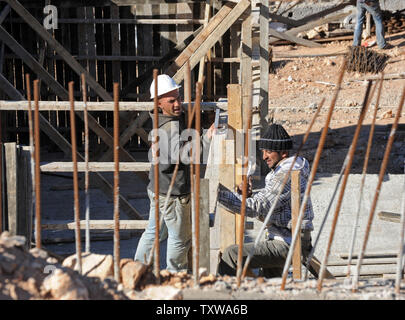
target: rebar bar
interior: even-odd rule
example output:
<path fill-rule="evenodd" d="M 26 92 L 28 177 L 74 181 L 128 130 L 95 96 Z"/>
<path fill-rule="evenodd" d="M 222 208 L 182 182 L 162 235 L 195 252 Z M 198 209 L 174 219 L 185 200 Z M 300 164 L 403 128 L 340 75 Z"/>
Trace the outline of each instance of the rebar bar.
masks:
<path fill-rule="evenodd" d="M 81 75 L 83 101 L 84 105 L 84 124 L 85 146 L 85 180 L 84 178 L 85 184 L 85 219 L 86 223 L 85 238 L 85 251 L 90 253 L 90 205 L 89 182 L 89 134 L 88 121 L 87 98 L 87 90 L 85 74 L 83 72 Z"/>
<path fill-rule="evenodd" d="M 363 242 L 356 266 L 356 270 L 353 281 L 352 288 L 353 292 L 357 290 L 358 283 L 358 279 L 360 274 L 361 265 L 367 245 L 369 235 L 374 215 L 380 192 L 381 187 L 388 162 L 391 150 L 394 140 L 396 131 L 398 124 L 399 119 L 401 116 L 403 106 L 405 97 L 405 85 L 402 94 L 393 125 L 392 125 L 384 156 L 380 169 L 378 182 L 377 185 L 376 190 L 371 207 L 368 220 Z"/>
<path fill-rule="evenodd" d="M 321 135 L 315 156 L 310 175 L 305 192 L 301 205 L 297 221 L 297 225 L 301 226 L 304 215 L 305 210 L 308 200 L 319 162 L 323 147 L 325 143 L 329 125 L 331 120 L 336 101 L 341 88 L 341 85 L 345 71 L 346 67 L 346 61 L 344 61 L 341 67 L 338 78 L 337 84 L 335 90 L 323 129 Z M 296 228 L 294 231 L 291 242 L 287 257 L 285 262 L 282 276 L 282 280 L 280 289 L 283 290 L 285 289 L 289 266 L 290 266 L 294 249 L 299 233 L 300 228 Z"/>
<path fill-rule="evenodd" d="M 120 226 L 119 221 L 120 217 L 119 206 L 119 153 L 120 149 L 119 140 L 119 132 L 120 134 L 119 125 L 119 83 L 114 82 L 113 86 L 114 108 L 114 129 L 113 127 L 114 133 L 114 194 L 114 277 L 117 282 L 121 282 L 120 271 L 120 238 L 119 234 Z"/>
<path fill-rule="evenodd" d="M 403 265 L 404 249 L 404 245 L 405 223 L 405 178 L 404 181 L 402 193 L 402 209 L 400 223 L 401 227 L 399 241 L 399 248 L 397 260 L 396 282 L 395 283 L 395 292 L 400 295 L 400 290 L 401 280 L 403 277 Z M 404 167 L 404 178 L 405 176 L 405 159 L 403 163 Z"/>
<path fill-rule="evenodd" d="M 27 100 L 28 102 L 28 118 L 29 134 L 30 156 L 31 162 L 30 166 L 31 174 L 31 181 L 32 185 L 31 190 L 32 197 L 31 205 L 29 209 L 29 215 L 30 219 L 34 219 L 33 218 L 35 203 L 35 168 L 34 135 L 33 122 L 31 102 L 31 95 L 32 97 L 31 89 L 31 85 L 30 76 L 27 72 L 26 77 Z M 1 227 L 0 230 L 1 232 Z"/>
<path fill-rule="evenodd" d="M 372 145 L 376 118 L 380 100 L 383 83 L 383 78 L 385 74 L 381 73 L 381 80 L 379 80 L 379 87 L 375 107 L 374 109 L 372 122 L 369 134 L 367 148 L 364 160 L 362 172 L 362 177 L 359 192 L 359 197 L 357 206 L 357 210 L 353 227 L 350 247 L 349 252 L 348 262 L 347 269 L 347 276 L 349 279 L 351 272 L 351 265 L 354 248 L 357 231 L 359 218 L 360 214 L 363 197 L 363 193 L 367 171 L 368 163 Z M 373 92 L 370 98 L 373 97 Z"/>
<path fill-rule="evenodd" d="M 70 109 L 71 142 L 72 148 L 73 175 L 74 208 L 75 232 L 75 240 L 78 271 L 82 275 L 82 265 L 81 248 L 80 225 L 80 217 L 79 196 L 78 175 L 77 158 L 76 131 L 75 122 L 74 99 L 74 82 L 70 81 L 68 84 L 69 93 Z"/>
<path fill-rule="evenodd" d="M 249 98 L 250 104 L 246 106 L 246 120 L 245 127 L 244 156 L 242 164 L 243 183 L 242 190 L 242 198 L 240 214 L 240 220 L 238 234 L 238 249 L 237 270 L 236 274 L 237 278 L 237 287 L 240 287 L 242 275 L 243 257 L 244 236 L 245 226 L 246 205 L 247 193 L 248 178 L 249 152 L 249 142 L 251 126 L 252 116 L 251 107 L 252 109 L 251 100 Z M 248 97 L 251 98 L 251 95 Z"/>
<path fill-rule="evenodd" d="M 348 52 L 346 56 L 347 64 L 347 70 L 350 72 L 368 73 L 372 73 L 376 74 L 383 71 L 387 63 L 389 56 L 385 54 L 381 54 L 362 46 L 350 46 Z"/>
<path fill-rule="evenodd" d="M 160 283 L 160 248 L 159 233 L 160 229 L 159 212 L 159 147 L 158 124 L 159 119 L 158 116 L 158 70 L 154 68 L 153 72 L 154 86 L 154 119 L 153 124 L 154 134 L 152 146 L 153 150 L 154 174 L 154 188 L 155 210 L 155 241 L 154 264 L 154 272 L 156 279 L 157 283 Z"/>
<path fill-rule="evenodd" d="M 201 116 L 200 105 L 202 93 L 202 84 L 199 82 L 197 82 L 196 87 L 196 99 L 194 109 L 195 107 L 195 129 L 197 133 L 195 140 L 195 173 L 195 204 L 193 220 L 194 221 L 193 244 L 193 257 L 194 265 L 193 269 L 194 283 L 195 287 L 199 285 L 199 251 L 200 245 L 199 238 L 200 234 L 199 229 L 200 203 L 200 140 L 201 120 Z"/>
<path fill-rule="evenodd" d="M 358 122 L 352 142 L 348 151 L 349 156 L 347 164 L 345 170 L 342 183 L 340 189 L 340 191 L 332 222 L 332 225 L 327 246 L 325 255 L 320 269 L 318 282 L 317 286 L 317 290 L 321 291 L 326 268 L 330 252 L 339 215 L 346 187 L 347 182 L 351 168 L 359 136 L 363 121 L 367 111 L 369 103 L 369 96 L 372 83 L 373 81 L 369 80 L 364 99 Z"/>
<path fill-rule="evenodd" d="M 297 158 L 302 149 L 306 142 L 309 136 L 309 134 L 316 119 L 319 114 L 322 107 L 325 99 L 322 100 L 315 114 L 314 115 L 310 124 L 308 127 L 300 146 L 298 148 L 291 165 L 288 171 L 284 177 L 284 179 L 279 189 L 272 206 L 266 216 L 255 240 L 254 245 L 248 254 L 247 258 L 244 265 L 242 275 L 242 279 L 245 277 L 249 264 L 256 248 L 262 236 L 270 218 L 275 209 L 276 205 L 287 182 L 290 174 L 293 168 Z"/>
<path fill-rule="evenodd" d="M 35 185 L 35 236 L 36 248 L 41 248 L 41 201 L 40 178 L 40 134 L 39 111 L 39 80 L 34 80 L 34 103 L 35 107 L 34 118 L 35 130 L 34 128 L 35 142 Z"/>
<path fill-rule="evenodd" d="M 2 121 L 1 116 L 1 111 L 0 114 L 0 234 L 2 233 L 3 229 L 3 152 L 2 131 L 2 124 L 1 126 Z M 34 188 L 34 185 L 31 187 Z"/>

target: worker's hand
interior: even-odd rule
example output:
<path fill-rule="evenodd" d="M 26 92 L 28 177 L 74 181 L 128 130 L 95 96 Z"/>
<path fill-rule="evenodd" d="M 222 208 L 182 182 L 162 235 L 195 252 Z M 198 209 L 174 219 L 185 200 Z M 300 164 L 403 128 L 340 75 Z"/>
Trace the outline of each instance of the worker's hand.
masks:
<path fill-rule="evenodd" d="M 212 137 L 215 132 L 215 127 L 214 122 L 207 131 L 206 134 L 207 138 L 211 139 Z"/>
<path fill-rule="evenodd" d="M 247 197 L 250 197 L 252 194 L 252 179 L 250 175 L 248 178 L 247 193 Z M 243 181 L 242 184 L 241 182 L 237 188 L 237 193 L 241 195 L 242 195 L 243 187 Z"/>

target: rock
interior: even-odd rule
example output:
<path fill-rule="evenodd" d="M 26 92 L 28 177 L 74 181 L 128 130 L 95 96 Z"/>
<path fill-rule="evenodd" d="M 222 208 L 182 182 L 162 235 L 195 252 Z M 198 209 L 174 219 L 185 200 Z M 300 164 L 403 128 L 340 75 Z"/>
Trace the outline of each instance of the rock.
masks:
<path fill-rule="evenodd" d="M 306 34 L 309 40 L 313 39 L 318 36 L 319 36 L 319 33 L 315 30 L 311 30 L 306 33 Z"/>
<path fill-rule="evenodd" d="M 393 116 L 392 110 L 387 110 L 389 111 L 384 112 L 381 116 L 382 119 L 386 119 L 394 117 Z"/>
<path fill-rule="evenodd" d="M 293 80 L 294 79 L 290 76 L 288 76 L 287 80 L 288 82 L 292 82 Z"/>
<path fill-rule="evenodd" d="M 10 235 L 11 234 L 7 231 L 4 231 L 0 236 L 0 243 L 4 244 L 7 248 L 16 247 L 23 247 L 25 244 L 26 240 L 24 236 L 17 236 L 19 235 L 14 236 Z"/>
<path fill-rule="evenodd" d="M 152 286 L 142 291 L 145 295 L 146 299 L 153 300 L 181 300 L 183 299 L 183 295 L 181 290 L 177 288 L 170 286 Z"/>
<path fill-rule="evenodd" d="M 105 255 L 90 253 L 82 253 L 82 274 L 91 277 L 98 277 L 103 280 L 108 277 L 113 277 L 113 259 L 112 255 Z M 78 266 L 77 261 L 76 254 L 74 254 L 65 259 L 62 264 L 63 266 L 71 268 L 78 271 Z"/>
<path fill-rule="evenodd" d="M 8 252 L 3 252 L 0 256 L 0 266 L 4 273 L 11 274 L 15 271 L 18 265 L 15 255 L 12 254 Z"/>
<path fill-rule="evenodd" d="M 132 261 L 134 260 L 124 262 L 124 264 L 121 259 L 121 261 L 122 267 L 120 267 L 121 271 L 121 278 L 123 286 L 128 289 L 135 289 L 139 281 L 145 272 L 148 268 L 148 266 L 139 261 Z"/>
<path fill-rule="evenodd" d="M 33 248 L 28 251 L 36 258 L 38 258 L 47 259 L 48 257 L 48 253 L 45 251 L 41 249 L 37 248 Z"/>
<path fill-rule="evenodd" d="M 199 269 L 199 273 L 198 277 L 200 278 L 204 276 L 207 276 L 208 275 L 208 271 L 207 268 L 201 267 Z"/>
<path fill-rule="evenodd" d="M 209 276 L 204 276 L 200 278 L 200 285 L 211 284 L 215 282 L 216 281 L 216 277 L 212 274 L 207 275 Z"/>
<path fill-rule="evenodd" d="M 63 300 L 89 300 L 89 295 L 88 290 L 78 278 L 74 278 L 69 274 L 61 269 L 56 269 L 52 274 L 45 278 L 42 286 L 44 294 L 50 294 L 54 299 Z"/>

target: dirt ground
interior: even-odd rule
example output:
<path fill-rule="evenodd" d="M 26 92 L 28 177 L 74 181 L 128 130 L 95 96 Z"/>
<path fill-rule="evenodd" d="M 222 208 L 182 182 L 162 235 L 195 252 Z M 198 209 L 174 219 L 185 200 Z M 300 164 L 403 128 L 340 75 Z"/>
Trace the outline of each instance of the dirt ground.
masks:
<path fill-rule="evenodd" d="M 304 155 L 312 160 L 334 94 L 339 71 L 344 59 L 344 54 L 352 41 L 337 41 L 324 44 L 324 48 L 308 48 L 300 46 L 273 46 L 273 70 L 269 78 L 269 118 L 283 125 L 294 138 L 297 147 L 305 133 L 319 103 L 325 97 L 325 103 L 314 125 L 308 142 L 305 148 Z M 336 105 L 329 128 L 328 139 L 323 153 L 324 163 L 319 170 L 338 173 L 351 143 L 359 116 L 366 89 L 366 78 L 375 75 L 346 72 L 343 79 L 342 87 L 337 98 Z M 382 158 L 391 128 L 405 83 L 405 79 L 384 80 L 377 116 L 375 131 L 369 164 L 369 173 L 378 173 Z M 375 46 L 370 49 L 390 56 L 384 71 L 385 75 L 405 73 L 405 32 L 386 38 L 393 48 L 388 50 L 382 50 Z M 403 166 L 405 151 L 405 127 L 405 110 L 403 110 L 392 151 L 387 171 L 391 173 L 403 173 Z M 377 94 L 375 93 L 371 104 L 366 115 L 360 137 L 357 154 L 364 156 L 375 107 Z M 361 173 L 364 160 L 360 159 L 353 164 L 354 172 Z M 318 57 L 296 57 L 303 55 L 329 55 Z M 329 158 L 332 153 L 334 158 Z"/>

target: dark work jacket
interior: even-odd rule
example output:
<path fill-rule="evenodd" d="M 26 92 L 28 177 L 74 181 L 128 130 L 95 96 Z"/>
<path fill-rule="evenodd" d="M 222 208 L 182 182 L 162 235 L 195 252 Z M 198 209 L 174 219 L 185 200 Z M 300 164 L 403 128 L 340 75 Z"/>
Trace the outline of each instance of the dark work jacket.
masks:
<path fill-rule="evenodd" d="M 159 137 L 159 194 L 167 194 L 176 164 L 181 155 L 186 153 L 192 142 L 180 141 L 179 135 L 187 128 L 184 112 L 179 117 L 165 115 L 159 111 L 158 118 L 158 129 L 162 131 L 163 135 Z M 184 163 L 180 161 L 178 170 L 171 193 L 171 196 L 178 196 L 190 194 L 190 166 L 188 162 Z M 154 165 L 152 161 L 151 168 L 149 174 L 150 181 L 147 188 L 153 192 L 155 191 L 154 186 Z M 201 141 L 203 148 L 209 147 L 210 139 L 203 137 Z M 150 148 L 149 153 L 149 159 L 152 160 L 152 151 Z M 154 117 L 152 112 L 149 113 L 154 123 Z"/>

